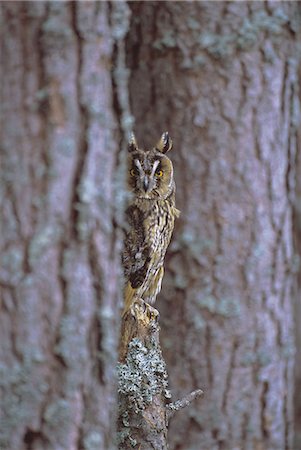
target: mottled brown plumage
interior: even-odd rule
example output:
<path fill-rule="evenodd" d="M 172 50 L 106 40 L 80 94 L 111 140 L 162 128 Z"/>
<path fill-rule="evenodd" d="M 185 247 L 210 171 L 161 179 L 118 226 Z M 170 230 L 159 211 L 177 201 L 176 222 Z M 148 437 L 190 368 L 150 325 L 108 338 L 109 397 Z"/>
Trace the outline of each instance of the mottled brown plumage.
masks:
<path fill-rule="evenodd" d="M 139 149 L 134 136 L 132 136 L 128 146 L 128 186 L 133 195 L 131 202 L 126 211 L 127 220 L 129 227 L 125 239 L 123 257 L 123 263 L 126 282 L 124 295 L 125 299 L 124 313 L 126 313 L 136 298 L 141 298 L 148 303 L 153 304 L 158 293 L 160 292 L 164 270 L 163 266 L 165 254 L 171 238 L 175 218 L 179 216 L 179 212 L 175 206 L 175 186 L 172 161 L 164 154 L 172 148 L 172 142 L 167 133 L 164 133 L 155 147 L 147 151 Z"/>

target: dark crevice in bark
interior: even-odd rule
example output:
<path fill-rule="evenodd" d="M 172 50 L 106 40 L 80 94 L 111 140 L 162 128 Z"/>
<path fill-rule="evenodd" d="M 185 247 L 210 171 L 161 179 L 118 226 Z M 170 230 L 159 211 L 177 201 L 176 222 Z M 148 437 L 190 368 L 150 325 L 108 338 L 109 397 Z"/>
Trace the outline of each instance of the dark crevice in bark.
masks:
<path fill-rule="evenodd" d="M 64 305 L 66 301 L 68 294 L 68 284 L 65 277 L 65 260 L 67 248 L 67 244 L 63 241 L 61 241 L 59 245 L 58 252 L 58 280 L 60 285 L 62 297 L 62 305 Z"/>
<path fill-rule="evenodd" d="M 68 285 L 68 283 L 65 277 L 66 270 L 65 265 L 65 253 L 67 249 L 67 245 L 63 242 L 61 242 L 58 247 L 58 264 L 57 262 L 58 270 L 57 275 L 61 293 L 60 314 L 59 313 L 60 320 L 58 321 L 54 336 L 54 348 L 56 349 L 59 345 L 61 337 L 60 332 L 61 320 L 67 312 Z M 54 354 L 56 361 L 62 368 L 67 369 L 67 365 L 62 355 L 55 351 Z"/>
<path fill-rule="evenodd" d="M 136 71 L 139 67 L 140 57 L 141 39 L 143 38 L 143 34 L 141 25 L 142 21 L 138 19 L 140 16 L 139 1 L 138 4 L 133 3 L 129 3 L 129 6 L 132 12 L 131 25 L 130 24 L 131 32 L 131 42 L 127 38 L 125 43 L 126 53 L 126 66 L 131 68 L 131 71 Z M 132 103 L 131 92 L 129 92 L 129 98 L 130 106 L 132 109 Z"/>
<path fill-rule="evenodd" d="M 252 125 L 254 140 L 254 149 L 257 160 L 261 162 L 261 152 L 258 134 L 257 120 L 258 114 L 256 107 L 253 107 L 252 110 Z"/>
<path fill-rule="evenodd" d="M 286 290 L 287 292 L 287 287 L 286 283 L 283 283 L 281 288 L 281 292 L 279 297 L 280 299 L 280 301 L 279 301 L 281 309 L 284 310 L 285 306 L 285 302 L 287 297 Z"/>
<path fill-rule="evenodd" d="M 269 439 L 269 430 L 266 423 L 267 419 L 267 398 L 269 390 L 269 385 L 268 381 L 264 381 L 262 384 L 261 401 L 261 431 L 263 439 L 265 440 Z"/>
<path fill-rule="evenodd" d="M 96 377 L 100 384 L 105 384 L 104 376 L 104 372 L 103 361 L 101 358 L 102 347 L 103 337 L 102 327 L 100 319 L 96 312 L 90 324 L 89 341 L 89 346 L 91 350 L 91 353 L 93 357 L 93 361 L 96 361 L 96 365 L 95 370 L 93 366 L 93 372 L 96 372 Z"/>
<path fill-rule="evenodd" d="M 4 188 L 4 197 L 9 203 L 11 207 L 13 215 L 15 219 L 15 223 L 17 224 L 17 228 L 16 233 L 20 238 L 24 239 L 27 237 L 23 236 L 22 229 L 22 225 L 17 205 L 17 199 L 15 195 L 13 183 L 9 181 L 5 183 Z M 10 242 L 6 242 L 5 244 L 4 242 L 4 247 L 1 249 L 5 250 L 10 244 Z M 0 146 L 0 151 L 2 155 L 6 153 L 5 152 L 4 150 L 3 152 Z M 2 164 L 5 165 L 5 163 Z"/>
<path fill-rule="evenodd" d="M 281 113 L 283 117 L 284 118 L 285 118 L 286 110 L 287 110 L 286 106 L 286 99 L 287 87 L 287 83 L 289 83 L 288 76 L 289 71 L 288 70 L 288 62 L 289 61 L 285 60 L 284 65 L 284 70 L 282 83 L 281 98 Z"/>
<path fill-rule="evenodd" d="M 117 167 L 122 151 L 124 150 L 123 145 L 127 143 L 129 137 L 127 134 L 132 128 L 131 124 L 132 120 L 130 111 L 130 107 L 127 89 L 128 75 L 129 70 L 126 64 L 126 38 L 130 24 L 126 20 L 123 24 L 123 29 L 124 37 L 116 37 L 113 44 L 112 61 L 113 71 L 111 79 L 112 80 L 113 102 L 113 109 L 117 118 L 119 143 L 116 158 L 116 165 Z M 126 14 L 128 8 L 129 8 L 127 4 L 114 4 L 110 2 L 108 3 L 109 13 L 109 18 L 110 26 L 114 29 L 118 24 L 118 14 L 121 14 L 123 8 L 124 9 L 123 13 Z"/>
<path fill-rule="evenodd" d="M 282 330 L 281 323 L 277 317 L 275 311 L 271 311 L 270 309 L 270 317 L 274 324 L 276 332 L 276 339 L 277 347 L 280 351 L 281 353 L 282 347 Z"/>
<path fill-rule="evenodd" d="M 221 5 L 221 9 L 219 13 L 220 20 L 216 22 L 215 27 L 215 33 L 219 35 L 223 35 L 223 21 L 224 21 L 227 14 L 228 8 L 228 3 L 227 1 L 223 1 Z"/>
<path fill-rule="evenodd" d="M 148 28 L 150 42 L 154 43 L 158 37 L 159 31 L 157 26 L 158 20 L 157 20 L 159 12 L 163 8 L 167 6 L 164 3 L 158 4 L 156 8 L 152 8 L 151 5 L 144 5 L 141 2 L 136 4 L 130 1 L 129 5 L 132 12 L 131 40 L 127 42 L 127 48 L 132 49 L 127 53 L 131 56 L 127 57 L 128 66 L 131 67 L 132 72 L 134 73 L 140 69 L 142 64 L 146 64 L 149 76 L 147 82 L 149 85 L 149 104 L 147 110 L 145 107 L 144 111 L 146 116 L 153 105 L 156 105 L 158 100 L 156 91 L 157 87 L 157 77 L 153 70 L 151 61 L 158 59 L 158 51 L 153 45 L 149 45 L 148 50 L 149 55 L 147 60 L 142 61 L 139 49 L 143 47 L 142 43 L 144 40 L 143 20 L 136 18 L 141 18 L 142 15 L 146 13 L 149 19 Z M 139 127 L 136 132 L 142 146 L 147 146 L 151 145 L 151 139 L 153 139 L 153 132 L 159 124 L 155 122 L 151 123 L 141 123 L 141 117 L 137 116 L 137 123 Z M 131 110 L 133 109 L 135 102 L 135 92 L 130 86 L 129 98 Z M 164 100 L 168 102 L 168 97 Z"/>
<path fill-rule="evenodd" d="M 149 57 L 150 65 L 149 69 L 150 75 L 150 104 L 152 105 L 156 105 L 157 103 L 157 98 L 156 89 L 157 85 L 156 74 L 153 69 L 151 62 L 152 61 L 156 59 L 157 55 L 157 50 L 153 47 L 151 45 L 150 52 L 150 59 Z M 151 29 L 150 34 L 151 32 L 151 42 L 155 42 L 155 41 L 158 36 L 158 28 L 157 28 L 159 8 L 153 8 L 152 12 Z M 142 41 L 143 39 L 143 31 L 142 29 L 142 34 L 139 36 Z"/>
<path fill-rule="evenodd" d="M 29 26 L 26 13 L 26 3 L 22 3 L 22 6 L 19 11 L 19 23 L 20 41 L 22 49 L 21 54 L 22 52 L 22 65 L 26 68 L 30 59 L 27 49 L 27 39 Z M 27 92 L 27 72 L 25 69 L 22 73 L 22 77 L 21 82 L 20 89 L 22 93 L 22 102 L 20 106 L 20 110 L 22 118 L 24 130 L 30 135 L 30 128 L 28 127 L 27 112 L 26 102 Z"/>
<path fill-rule="evenodd" d="M 213 428 L 211 432 L 212 436 L 215 441 L 219 441 L 218 440 L 219 429 L 217 428 Z"/>
<path fill-rule="evenodd" d="M 244 106 L 247 103 L 248 99 L 248 84 L 249 80 L 247 68 L 246 64 L 243 59 L 240 62 L 241 70 L 242 74 L 241 79 L 241 96 L 238 108 L 237 107 L 238 115 L 238 121 L 240 117 Z M 235 127 L 231 127 L 231 129 L 235 129 Z"/>
<path fill-rule="evenodd" d="M 260 341 L 259 339 L 258 328 L 258 320 L 256 314 L 254 314 L 253 322 L 253 326 L 255 331 L 255 336 L 253 352 L 256 356 L 258 354 Z M 258 361 L 257 361 L 252 365 L 251 370 L 252 376 L 253 386 L 257 386 L 258 381 L 259 369 Z"/>
<path fill-rule="evenodd" d="M 286 388 L 283 394 L 284 395 L 283 402 L 283 415 L 284 435 L 285 449 L 283 450 L 290 450 L 291 434 L 291 429 L 290 431 L 291 426 L 290 421 L 290 408 L 288 404 L 289 399 L 288 398 L 287 391 Z M 290 382 L 288 374 L 288 362 L 286 361 L 284 372 L 284 382 L 285 386 L 288 386 Z"/>
<path fill-rule="evenodd" d="M 84 412 L 83 417 L 81 423 L 80 423 L 77 431 L 78 431 L 76 447 L 76 450 L 85 450 L 86 448 L 85 444 L 84 443 L 84 430 L 85 418 L 85 414 Z M 83 387 L 81 387 L 80 392 L 81 398 L 81 402 L 83 405 L 83 411 L 86 411 L 87 409 L 87 402 L 83 391 Z"/>
<path fill-rule="evenodd" d="M 282 245 L 283 241 L 283 232 L 285 221 L 286 215 L 286 211 L 284 211 L 281 217 L 279 227 L 275 229 L 276 236 L 275 239 L 274 245 L 272 249 L 271 268 L 272 268 L 271 273 L 271 291 L 273 294 L 277 294 L 277 291 L 275 287 L 275 282 L 276 284 L 278 276 L 277 269 L 277 262 L 279 249 Z M 283 263 L 285 264 L 284 260 Z M 276 223 L 275 226 L 276 227 Z"/>
<path fill-rule="evenodd" d="M 82 85 L 81 80 L 83 60 L 82 52 L 83 40 L 78 25 L 78 19 L 77 14 L 78 6 L 77 2 L 71 2 L 70 5 L 73 31 L 76 37 L 77 63 L 76 76 L 76 81 L 77 103 L 79 107 L 79 128 L 80 126 L 79 134 L 78 153 L 77 162 L 74 175 L 73 184 L 73 194 L 71 204 L 71 209 L 70 214 L 72 226 L 72 233 L 75 238 L 78 238 L 78 225 L 80 213 L 79 208 L 81 201 L 79 191 L 82 176 L 88 151 L 88 147 L 87 136 L 89 124 L 88 112 L 83 104 L 82 95 Z"/>
<path fill-rule="evenodd" d="M 38 23 L 34 35 L 31 28 L 31 24 L 26 3 L 23 3 L 20 9 L 20 31 L 22 50 L 22 64 L 25 69 L 22 73 L 22 79 L 20 88 L 22 92 L 22 102 L 20 109 L 25 137 L 23 144 L 25 148 L 23 148 L 24 158 L 26 153 L 30 152 L 27 162 L 28 166 L 28 171 L 31 182 L 30 188 L 32 192 L 39 191 L 41 197 L 44 197 L 47 191 L 47 167 L 48 163 L 47 152 L 45 142 L 46 142 L 47 112 L 47 103 L 45 97 L 43 104 L 45 108 L 36 98 L 29 98 L 28 85 L 29 78 L 28 73 L 35 73 L 37 86 L 36 96 L 46 88 L 46 83 L 44 69 L 44 53 L 43 44 L 41 38 L 43 24 L 47 17 L 48 5 L 46 4 L 42 15 Z M 29 101 L 39 105 L 40 117 L 43 124 L 42 128 L 39 134 L 39 151 L 36 152 L 27 145 L 32 137 L 32 130 L 30 122 L 31 111 L 28 105 Z M 39 207 L 34 200 L 34 195 L 32 195 L 30 206 L 31 212 L 29 219 L 32 224 L 32 229 L 35 228 L 38 222 Z M 44 176 L 39 178 L 36 163 L 38 157 L 44 166 Z M 30 46 L 33 42 L 36 47 L 36 52 L 38 62 L 32 59 L 31 54 L 33 50 Z M 30 67 L 33 60 L 34 62 L 34 67 Z"/>
<path fill-rule="evenodd" d="M 38 444 L 39 447 L 44 444 L 48 444 L 48 441 L 46 437 L 41 432 L 35 431 L 29 428 L 27 428 L 23 438 L 23 441 L 25 445 L 25 450 L 29 450 L 36 449 Z"/>
<path fill-rule="evenodd" d="M 113 75 L 111 79 L 112 81 L 112 91 L 113 95 L 112 97 L 113 109 L 115 113 L 115 115 L 118 120 L 117 119 L 118 127 L 119 145 L 119 149 L 121 149 L 122 139 L 122 131 L 121 122 L 122 112 L 122 108 L 119 101 L 119 97 L 116 78 Z M 112 59 L 112 63 L 115 68 L 117 64 L 118 46 L 117 42 L 115 41 L 113 46 Z M 118 154 L 116 157 L 116 165 L 117 163 L 117 158 Z"/>
<path fill-rule="evenodd" d="M 108 16 L 110 25 L 113 31 L 113 36 L 117 28 L 119 29 L 118 35 L 115 34 L 114 38 L 112 54 L 112 63 L 113 71 L 111 72 L 112 94 L 112 102 L 113 112 L 116 118 L 116 134 L 117 150 L 115 154 L 115 188 L 114 197 L 118 196 L 119 200 L 116 203 L 112 220 L 113 225 L 110 243 L 110 250 L 109 255 L 113 260 L 121 256 L 121 246 L 116 247 L 116 243 L 123 241 L 123 235 L 125 228 L 124 214 L 127 200 L 125 196 L 120 200 L 120 192 L 116 192 L 117 189 L 125 191 L 126 177 L 126 150 L 128 141 L 130 134 L 133 130 L 133 124 L 134 120 L 131 114 L 128 86 L 129 70 L 126 64 L 126 40 L 130 25 L 130 9 L 128 3 L 108 2 Z M 123 16 L 122 26 L 119 21 L 121 16 Z M 122 36 L 120 30 L 122 28 Z"/>
<path fill-rule="evenodd" d="M 270 223 L 275 234 L 276 232 L 277 234 L 277 227 L 274 218 L 273 208 L 274 202 L 273 203 L 274 197 L 273 193 L 272 176 L 273 176 L 271 167 L 270 166 L 270 162 L 263 162 L 263 167 L 264 165 L 266 175 L 267 183 L 267 193 L 268 199 L 267 206 L 269 214 Z"/>
<path fill-rule="evenodd" d="M 248 429 L 249 415 L 246 411 L 243 415 L 242 424 L 242 429 L 241 440 L 242 446 L 241 450 L 246 450 L 246 446 L 245 445 L 248 441 Z"/>
<path fill-rule="evenodd" d="M 228 395 L 230 391 L 232 379 L 233 379 L 233 375 L 232 373 L 235 366 L 235 361 L 236 351 L 238 347 L 238 341 L 234 338 L 232 345 L 230 356 L 229 364 L 226 376 L 224 392 L 223 394 L 221 410 L 226 416 L 227 403 L 228 399 Z"/>
<path fill-rule="evenodd" d="M 11 316 L 11 331 L 10 335 L 11 339 L 11 345 L 13 353 L 13 354 L 18 360 L 21 364 L 23 361 L 23 354 L 19 349 L 17 343 L 17 337 L 18 321 L 16 315 L 17 314 L 15 314 Z M 12 300 L 13 298 L 13 303 L 15 308 L 19 308 L 18 307 L 17 295 L 15 287 L 10 289 Z"/>
<path fill-rule="evenodd" d="M 93 241 L 93 237 L 91 237 L 89 244 L 88 253 L 90 269 L 92 276 L 93 283 L 93 287 L 95 292 L 96 304 L 96 311 L 94 311 L 94 316 L 91 322 L 90 327 L 90 346 L 91 350 L 96 349 L 96 358 L 93 358 L 93 360 L 97 361 L 97 377 L 100 383 L 104 385 L 104 371 L 103 362 L 100 357 L 103 350 L 102 346 L 103 338 L 103 332 L 102 327 L 101 320 L 99 316 L 99 311 L 101 307 L 104 294 L 103 290 L 104 282 L 101 268 L 99 267 L 98 256 L 96 251 L 96 247 Z"/>
<path fill-rule="evenodd" d="M 40 19 L 37 28 L 36 36 L 37 62 L 37 72 L 38 90 L 39 98 L 37 98 L 39 114 L 42 124 L 41 130 L 39 135 L 40 147 L 40 154 L 41 162 L 44 166 L 44 173 L 40 183 L 40 191 L 42 197 L 46 198 L 48 190 L 48 172 L 50 165 L 48 150 L 48 101 L 48 81 L 45 70 L 45 60 L 46 56 L 44 46 L 44 35 L 43 26 L 48 17 L 49 11 L 49 3 L 45 2 L 45 9 L 44 13 Z M 35 218 L 38 215 L 36 210 L 33 217 Z M 33 211 L 37 206 L 32 205 Z"/>
<path fill-rule="evenodd" d="M 214 223 L 216 230 L 216 237 L 215 241 L 216 243 L 216 247 L 215 252 L 212 252 L 212 260 L 211 265 L 212 269 L 212 273 L 211 277 L 212 281 L 212 294 L 218 302 L 219 298 L 217 292 L 217 288 L 219 285 L 219 280 L 217 275 L 217 271 L 218 257 L 223 254 L 222 237 L 223 239 L 223 229 L 220 222 L 219 211 L 219 206 L 216 200 L 214 200 L 212 206 L 213 211 Z"/>
<path fill-rule="evenodd" d="M 295 169 L 297 162 L 297 156 L 296 149 L 294 144 L 298 141 L 297 131 L 297 127 L 295 123 L 296 118 L 294 116 L 295 113 L 294 108 L 294 103 L 297 93 L 295 90 L 295 88 L 297 92 L 297 89 L 293 82 L 290 81 L 289 94 L 289 129 L 287 147 L 288 156 L 287 161 L 288 162 L 285 180 L 286 180 L 286 185 L 288 200 L 290 205 L 294 206 L 295 198 L 294 198 L 296 178 L 295 173 Z"/>
<path fill-rule="evenodd" d="M 210 386 L 212 386 L 213 380 L 213 370 L 211 360 L 211 349 L 212 351 L 211 344 L 211 332 L 209 324 L 207 324 L 205 332 L 205 351 L 207 363 L 208 384 Z"/>
<path fill-rule="evenodd" d="M 23 272 L 25 276 L 31 273 L 32 269 L 30 265 L 29 250 L 30 252 L 30 243 L 31 243 L 30 239 L 26 238 L 24 238 L 23 243 Z"/>

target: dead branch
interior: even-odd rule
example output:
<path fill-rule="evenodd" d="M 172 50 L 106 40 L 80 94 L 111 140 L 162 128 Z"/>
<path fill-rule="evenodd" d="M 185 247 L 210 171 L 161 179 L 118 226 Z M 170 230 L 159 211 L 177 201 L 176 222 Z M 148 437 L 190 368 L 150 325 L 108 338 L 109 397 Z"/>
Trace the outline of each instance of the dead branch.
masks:
<path fill-rule="evenodd" d="M 118 370 L 119 415 L 118 420 L 118 436 L 119 448 L 123 450 L 131 449 L 136 446 L 141 450 L 168 450 L 167 438 L 168 422 L 175 412 L 188 405 L 204 393 L 200 390 L 194 391 L 176 402 L 170 403 L 171 394 L 168 388 L 168 376 L 165 362 L 162 355 L 159 339 L 159 333 L 160 329 L 158 324 L 159 314 L 157 310 L 141 300 L 136 300 L 122 320 Z"/>

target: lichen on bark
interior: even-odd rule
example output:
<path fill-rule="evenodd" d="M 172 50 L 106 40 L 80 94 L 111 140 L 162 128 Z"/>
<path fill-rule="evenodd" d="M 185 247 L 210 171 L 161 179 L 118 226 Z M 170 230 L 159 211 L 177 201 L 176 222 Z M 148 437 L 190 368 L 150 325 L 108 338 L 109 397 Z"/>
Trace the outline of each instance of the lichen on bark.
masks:
<path fill-rule="evenodd" d="M 166 366 L 160 346 L 159 335 L 160 329 L 158 320 L 159 316 L 158 311 L 141 300 L 137 300 L 123 319 L 122 325 L 120 347 L 120 361 L 117 368 L 118 376 L 118 397 L 119 401 L 118 436 L 118 444 L 120 449 L 128 449 L 136 447 L 142 450 L 163 450 L 168 448 L 167 434 L 169 420 L 175 411 L 187 406 L 202 394 L 201 390 L 194 391 L 182 400 L 171 403 L 171 394 L 168 388 L 168 375 Z"/>

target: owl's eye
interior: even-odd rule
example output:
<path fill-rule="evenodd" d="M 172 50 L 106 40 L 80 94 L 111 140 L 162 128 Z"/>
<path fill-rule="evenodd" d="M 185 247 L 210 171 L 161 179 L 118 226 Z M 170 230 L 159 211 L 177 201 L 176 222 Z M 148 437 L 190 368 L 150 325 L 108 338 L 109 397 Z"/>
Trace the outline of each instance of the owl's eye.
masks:
<path fill-rule="evenodd" d="M 130 174 L 133 178 L 136 174 L 136 170 L 135 169 L 131 169 L 130 172 Z"/>
<path fill-rule="evenodd" d="M 162 177 L 163 175 L 163 171 L 161 170 L 159 170 L 154 174 L 158 177 Z"/>

